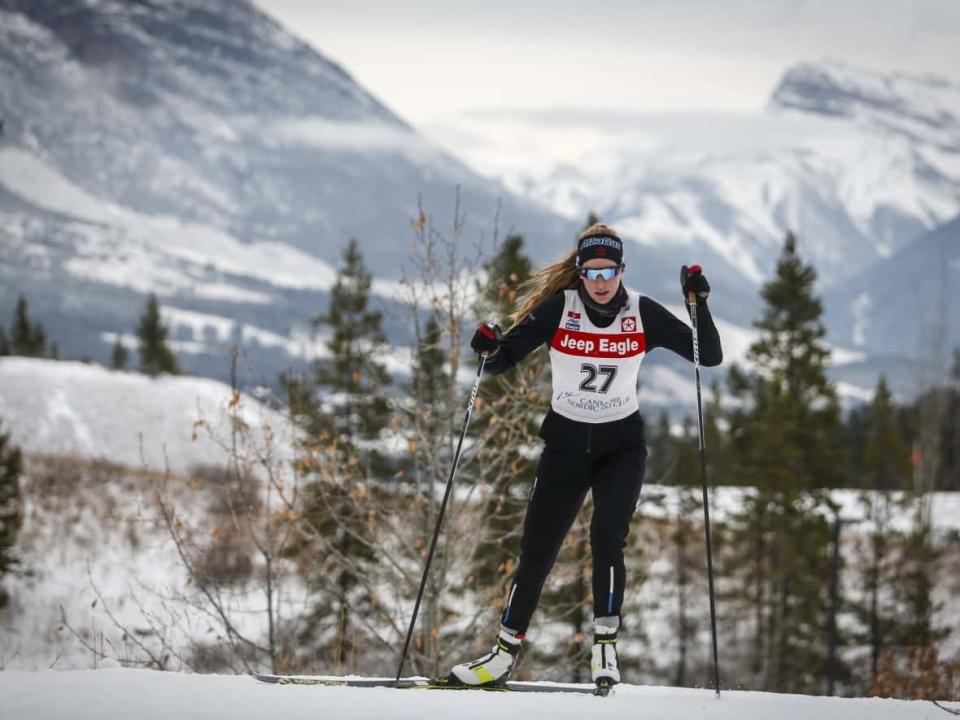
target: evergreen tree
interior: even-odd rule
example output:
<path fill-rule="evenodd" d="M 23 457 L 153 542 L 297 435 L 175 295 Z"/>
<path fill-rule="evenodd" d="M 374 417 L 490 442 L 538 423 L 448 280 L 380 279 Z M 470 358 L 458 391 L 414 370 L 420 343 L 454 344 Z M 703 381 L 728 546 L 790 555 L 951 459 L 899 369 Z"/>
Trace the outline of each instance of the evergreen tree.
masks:
<path fill-rule="evenodd" d="M 857 549 L 859 583 L 863 589 L 863 601 L 854 604 L 854 611 L 864 629 L 857 639 L 870 647 L 870 674 L 868 688 L 876 682 L 881 654 L 890 648 L 898 631 L 900 616 L 890 599 L 889 589 L 898 573 L 894 551 L 897 533 L 892 526 L 893 513 L 903 504 L 889 492 L 894 488 L 906 487 L 909 483 L 910 465 L 910 452 L 903 440 L 896 423 L 896 413 L 885 378 L 880 376 L 873 401 L 866 414 L 865 435 L 863 455 L 860 504 L 864 511 L 867 530 Z"/>
<path fill-rule="evenodd" d="M 448 434 L 445 421 L 447 414 L 446 402 L 449 396 L 451 380 L 445 370 L 445 353 L 441 343 L 441 330 L 435 317 L 429 317 L 423 335 L 417 343 L 412 373 L 410 392 L 416 411 L 412 420 L 417 427 L 416 438 L 424 440 L 427 447 L 433 447 L 427 452 L 434 453 L 438 449 L 436 445 L 445 440 Z"/>
<path fill-rule="evenodd" d="M 870 408 L 868 429 L 864 452 L 864 476 L 860 485 L 871 490 L 888 490 L 909 487 L 911 468 L 910 451 L 898 421 L 897 412 L 885 377 L 881 376 L 876 387 L 873 402 Z"/>
<path fill-rule="evenodd" d="M 369 308 L 371 278 L 356 240 L 351 238 L 343 254 L 343 265 L 338 271 L 327 313 L 316 317 L 314 324 L 328 326 L 332 332 L 326 343 L 332 357 L 317 362 L 315 366 L 316 384 L 329 388 L 334 397 L 331 426 L 334 435 L 352 445 L 362 438 L 368 439 L 376 437 L 388 422 L 388 406 L 384 391 L 390 380 L 385 368 L 378 358 L 382 356 L 386 340 L 381 327 L 382 314 Z"/>
<path fill-rule="evenodd" d="M 514 233 L 507 236 L 498 252 L 484 267 L 486 281 L 481 290 L 484 301 L 477 309 L 479 314 L 485 311 L 489 312 L 489 317 L 499 322 L 513 310 L 520 285 L 530 277 L 532 270 L 532 262 L 523 250 L 524 240 L 522 235 Z"/>
<path fill-rule="evenodd" d="M 129 353 L 119 337 L 116 340 L 111 353 L 111 367 L 116 370 L 120 370 L 125 369 L 129 359 Z"/>
<path fill-rule="evenodd" d="M 143 312 L 140 317 L 137 333 L 139 341 L 139 351 L 142 371 L 152 376 L 163 373 L 170 374 L 179 374 L 180 370 L 176 358 L 167 343 L 168 330 L 162 321 L 158 302 L 156 296 L 150 293 Z"/>
<path fill-rule="evenodd" d="M 674 480 L 677 486 L 677 513 L 671 536 L 673 547 L 672 569 L 673 583 L 677 589 L 677 617 L 676 627 L 678 654 L 677 663 L 673 681 L 676 686 L 685 686 L 699 681 L 699 676 L 691 677 L 689 651 L 699 625 L 693 609 L 695 594 L 701 598 L 706 581 L 704 566 L 705 546 L 703 542 L 703 525 L 692 521 L 703 516 L 699 458 L 699 430 L 691 419 L 687 418 L 684 423 L 682 435 L 675 442 Z"/>
<path fill-rule="evenodd" d="M 26 299 L 22 294 L 18 299 L 15 311 L 10 340 L 10 353 L 16 355 L 30 357 L 43 357 L 46 353 L 46 337 L 42 326 L 39 322 L 31 323 L 29 316 L 28 305 Z"/>
<path fill-rule="evenodd" d="M 330 424 L 329 419 L 320 401 L 314 373 L 291 369 L 280 373 L 278 377 L 279 384 L 285 393 L 288 411 L 291 419 L 297 426 L 303 430 L 310 443 L 323 436 Z"/>
<path fill-rule="evenodd" d="M 5 331 L 1 326 L 0 328 L 0 356 L 6 356 L 11 354 L 11 349 L 10 344 Z"/>
<path fill-rule="evenodd" d="M 10 434 L 0 432 L 0 579 L 18 563 L 13 552 L 22 519 L 20 512 L 19 499 L 20 495 L 19 480 L 22 473 L 22 458 L 20 449 L 10 442 Z M 0 585 L 0 609 L 10 601 L 8 595 Z"/>
<path fill-rule="evenodd" d="M 939 477 L 937 483 L 937 489 L 945 491 L 960 491 L 960 348 L 955 348 L 950 383 L 943 391 L 946 396 L 940 446 L 942 458 L 939 464 Z"/>
<path fill-rule="evenodd" d="M 901 612 L 900 621 L 892 639 L 896 647 L 902 651 L 912 648 L 932 648 L 951 635 L 951 627 L 937 625 L 934 620 L 943 603 L 935 601 L 934 592 L 938 570 L 943 553 L 934 543 L 932 522 L 930 516 L 930 495 L 921 494 L 911 498 L 913 522 L 904 539 L 898 554 L 897 575 L 893 584 L 893 596 Z"/>
<path fill-rule="evenodd" d="M 390 379 L 378 358 L 383 355 L 385 343 L 380 312 L 368 309 L 371 280 L 356 240 L 350 240 L 343 254 L 343 265 L 338 271 L 327 312 L 314 318 L 315 325 L 328 325 L 331 331 L 327 344 L 331 357 L 314 362 L 312 377 L 290 372 L 280 377 L 290 401 L 290 411 L 306 432 L 305 444 L 309 447 L 324 446 L 331 449 L 340 469 L 308 485 L 306 519 L 313 531 L 328 539 L 335 551 L 330 557 L 317 558 L 309 579 L 319 592 L 333 595 L 317 601 L 311 620 L 311 631 L 332 621 L 335 625 L 334 660 L 337 667 L 353 658 L 363 636 L 355 617 L 362 616 L 370 601 L 360 577 L 371 573 L 377 561 L 370 539 L 370 519 L 359 500 L 372 490 L 373 472 L 381 470 L 382 458 L 374 451 L 365 449 L 362 441 L 376 438 L 388 422 L 388 406 L 384 391 Z M 329 389 L 330 406 L 325 408 L 320 401 L 320 388 Z"/>
<path fill-rule="evenodd" d="M 730 374 L 730 388 L 742 405 L 730 414 L 733 459 L 736 473 L 756 486 L 730 524 L 729 573 L 736 585 L 733 607 L 753 613 L 754 629 L 749 658 L 756 682 L 764 689 L 783 691 L 820 691 L 826 659 L 826 582 L 831 537 L 826 498 L 819 488 L 839 486 L 845 480 L 840 444 L 840 419 L 836 393 L 824 370 L 830 352 L 823 344 L 822 305 L 813 293 L 816 271 L 797 256 L 795 236 L 788 234 L 773 279 L 762 288 L 765 310 L 755 326 L 761 333 L 747 353 L 755 371 L 749 374 L 736 369 Z"/>

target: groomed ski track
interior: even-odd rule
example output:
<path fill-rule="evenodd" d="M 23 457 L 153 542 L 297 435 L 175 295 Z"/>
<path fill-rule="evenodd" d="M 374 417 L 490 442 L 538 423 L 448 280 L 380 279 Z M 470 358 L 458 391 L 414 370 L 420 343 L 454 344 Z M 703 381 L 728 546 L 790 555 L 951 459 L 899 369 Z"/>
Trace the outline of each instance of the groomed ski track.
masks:
<path fill-rule="evenodd" d="M 647 720 L 836 720 L 943 720 L 951 716 L 930 702 L 881 699 L 847 699 L 726 690 L 718 700 L 712 690 L 622 685 L 609 698 L 570 694 L 455 692 L 425 692 L 379 688 L 270 685 L 248 676 L 206 675 L 116 668 L 82 671 L 0 672 L 0 717 L 4 720 L 128 720 L 134 719 L 215 720 L 357 720 L 393 718 L 401 720 L 491 720 L 585 720 L 640 718 Z M 946 702 L 944 706 L 957 707 L 960 703 Z"/>

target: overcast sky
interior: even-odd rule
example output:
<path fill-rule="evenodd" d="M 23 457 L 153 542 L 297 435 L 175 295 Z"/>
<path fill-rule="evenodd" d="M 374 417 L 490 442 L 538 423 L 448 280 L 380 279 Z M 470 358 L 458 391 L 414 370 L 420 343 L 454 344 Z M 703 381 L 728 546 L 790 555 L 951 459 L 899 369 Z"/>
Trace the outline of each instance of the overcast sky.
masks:
<path fill-rule="evenodd" d="M 612 112 L 663 112 L 701 110 L 748 112 L 762 108 L 784 69 L 799 61 L 832 58 L 875 69 L 937 74 L 960 83 L 960 0 L 486 0 L 479 2 L 443 0 L 255 0 L 259 6 L 344 68 L 391 109 L 435 139 L 453 146 L 467 142 L 480 126 L 507 133 L 502 118 L 518 112 L 570 108 L 610 108 Z"/>

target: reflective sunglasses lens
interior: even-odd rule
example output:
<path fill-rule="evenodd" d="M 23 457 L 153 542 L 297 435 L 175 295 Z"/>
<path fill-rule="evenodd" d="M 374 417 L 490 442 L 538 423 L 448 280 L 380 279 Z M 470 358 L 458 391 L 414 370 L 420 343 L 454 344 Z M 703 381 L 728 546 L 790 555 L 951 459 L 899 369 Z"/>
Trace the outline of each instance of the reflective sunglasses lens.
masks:
<path fill-rule="evenodd" d="M 592 281 L 602 278 L 607 281 L 612 280 L 619 272 L 619 267 L 606 267 L 604 268 L 587 268 L 581 269 L 581 275 Z"/>

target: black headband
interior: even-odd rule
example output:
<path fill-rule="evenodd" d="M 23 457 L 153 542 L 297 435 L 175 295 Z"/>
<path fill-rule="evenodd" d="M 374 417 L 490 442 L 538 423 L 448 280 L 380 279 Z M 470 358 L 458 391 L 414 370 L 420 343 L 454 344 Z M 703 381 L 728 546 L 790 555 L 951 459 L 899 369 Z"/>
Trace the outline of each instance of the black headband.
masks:
<path fill-rule="evenodd" d="M 623 254 L 623 247 L 621 239 L 608 235 L 593 235 L 580 239 L 578 245 L 577 264 L 581 265 L 588 260 L 598 258 L 609 259 L 618 264 L 622 264 Z"/>

